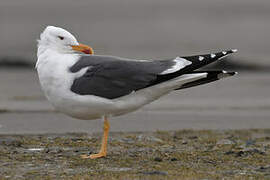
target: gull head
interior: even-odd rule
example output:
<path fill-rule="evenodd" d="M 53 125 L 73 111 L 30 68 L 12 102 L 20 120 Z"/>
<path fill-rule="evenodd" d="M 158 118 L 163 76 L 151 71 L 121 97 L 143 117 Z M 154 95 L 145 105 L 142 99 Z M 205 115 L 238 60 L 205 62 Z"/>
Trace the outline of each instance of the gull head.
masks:
<path fill-rule="evenodd" d="M 53 50 L 57 51 L 60 53 L 77 53 L 79 52 L 87 54 L 93 54 L 93 49 L 90 47 L 86 45 L 78 43 L 76 39 L 71 33 L 64 29 L 59 27 L 51 26 L 47 26 L 43 32 L 41 33 L 40 38 L 38 41 L 38 56 L 40 53 L 40 51 L 43 51 L 49 48 Z"/>

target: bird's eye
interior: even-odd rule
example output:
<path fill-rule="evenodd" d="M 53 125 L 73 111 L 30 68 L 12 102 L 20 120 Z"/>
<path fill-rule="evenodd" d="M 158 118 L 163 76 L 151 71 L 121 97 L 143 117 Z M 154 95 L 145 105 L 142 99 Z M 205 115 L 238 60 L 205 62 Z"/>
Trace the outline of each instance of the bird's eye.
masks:
<path fill-rule="evenodd" d="M 59 36 L 57 37 L 61 40 L 64 40 L 64 37 L 63 36 Z"/>

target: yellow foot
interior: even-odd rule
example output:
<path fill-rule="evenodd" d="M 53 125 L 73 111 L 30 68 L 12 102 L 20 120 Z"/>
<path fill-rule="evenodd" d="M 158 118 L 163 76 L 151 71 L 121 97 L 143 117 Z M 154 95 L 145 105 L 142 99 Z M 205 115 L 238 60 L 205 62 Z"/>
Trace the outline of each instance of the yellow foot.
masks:
<path fill-rule="evenodd" d="M 81 155 L 81 158 L 86 159 L 90 159 L 88 158 L 92 159 L 101 158 L 106 156 L 106 153 L 102 153 L 104 152 L 96 154 L 88 155 Z"/>
<path fill-rule="evenodd" d="M 109 128 L 110 126 L 106 116 L 104 118 L 104 128 L 102 142 L 101 148 L 98 154 L 88 155 L 82 155 L 81 157 L 84 159 L 94 159 L 104 157 L 107 155 L 107 144 L 108 138 Z"/>

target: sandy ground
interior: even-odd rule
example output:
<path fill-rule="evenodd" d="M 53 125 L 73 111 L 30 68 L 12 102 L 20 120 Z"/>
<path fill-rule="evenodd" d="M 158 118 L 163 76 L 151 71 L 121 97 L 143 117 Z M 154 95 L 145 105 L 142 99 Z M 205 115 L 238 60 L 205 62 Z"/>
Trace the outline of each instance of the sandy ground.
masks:
<path fill-rule="evenodd" d="M 160 179 L 173 180 L 177 179 L 184 180 L 197 180 L 207 179 L 216 180 L 220 179 L 229 180 L 234 179 L 238 180 L 247 179 L 261 180 L 270 178 L 270 131 L 265 129 L 263 130 L 240 130 L 234 131 L 230 130 L 220 131 L 189 131 L 191 130 L 148 133 L 111 133 L 107 157 L 99 159 L 82 159 L 80 155 L 95 153 L 100 145 L 100 134 L 82 134 L 78 133 L 66 134 L 20 135 L 0 135 L 0 179 L 62 179 L 85 180 L 98 179 L 102 180 L 115 179 L 134 179 L 155 180 Z"/>
<path fill-rule="evenodd" d="M 204 86 L 174 92 L 147 106 L 138 111 L 123 116 L 112 118 L 111 123 L 111 130 L 116 132 L 123 131 L 144 131 L 167 130 L 190 129 L 238 129 L 261 128 L 270 128 L 270 99 L 269 92 L 270 86 L 268 73 L 240 73 L 239 75 Z M 23 133 L 54 133 L 77 132 L 98 132 L 102 131 L 102 122 L 98 120 L 90 121 L 75 120 L 62 114 L 54 112 L 52 107 L 43 96 L 39 86 L 36 72 L 29 70 L 10 70 L 0 70 L 0 133 L 4 134 Z"/>

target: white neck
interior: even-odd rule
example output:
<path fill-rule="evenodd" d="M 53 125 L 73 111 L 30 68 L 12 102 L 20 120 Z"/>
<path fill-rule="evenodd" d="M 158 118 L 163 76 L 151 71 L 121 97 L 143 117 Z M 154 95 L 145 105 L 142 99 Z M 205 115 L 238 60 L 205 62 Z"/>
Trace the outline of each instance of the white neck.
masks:
<path fill-rule="evenodd" d="M 42 45 L 38 45 L 37 56 L 39 59 L 39 56 L 45 52 L 47 48 L 46 46 Z"/>
<path fill-rule="evenodd" d="M 76 75 L 76 74 L 69 72 L 69 68 L 77 61 L 79 57 L 74 54 L 67 54 L 59 52 L 56 50 L 51 48 L 47 48 L 43 46 L 38 46 L 38 59 L 36 65 L 36 67 L 41 86 L 46 96 L 54 105 L 61 101 L 62 103 L 63 98 L 68 97 L 66 94 L 69 90 Z"/>

